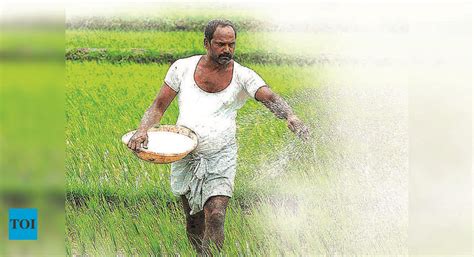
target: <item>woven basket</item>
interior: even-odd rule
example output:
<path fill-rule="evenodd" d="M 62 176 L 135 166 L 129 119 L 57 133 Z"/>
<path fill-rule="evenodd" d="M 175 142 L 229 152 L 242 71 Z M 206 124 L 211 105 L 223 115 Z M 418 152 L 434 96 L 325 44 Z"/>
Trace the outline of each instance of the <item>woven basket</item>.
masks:
<path fill-rule="evenodd" d="M 179 134 L 184 135 L 192 139 L 194 143 L 192 148 L 186 152 L 173 154 L 159 154 L 148 150 L 140 147 L 137 151 L 131 151 L 140 159 L 154 163 L 161 164 L 165 164 L 174 162 L 179 160 L 183 158 L 197 147 L 198 143 L 198 138 L 196 134 L 191 130 L 183 126 L 177 125 L 160 125 L 160 126 L 149 129 L 148 132 L 159 131 L 165 131 Z M 128 141 L 125 139 L 128 138 L 136 132 L 136 130 L 129 132 L 122 136 L 122 141 L 127 147 Z"/>

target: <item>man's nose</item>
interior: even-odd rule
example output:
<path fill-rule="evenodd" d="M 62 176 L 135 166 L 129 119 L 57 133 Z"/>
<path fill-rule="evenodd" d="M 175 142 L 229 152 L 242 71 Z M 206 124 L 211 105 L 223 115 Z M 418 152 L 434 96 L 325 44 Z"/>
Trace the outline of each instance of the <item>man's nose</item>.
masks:
<path fill-rule="evenodd" d="M 224 52 L 226 53 L 230 53 L 230 48 L 227 44 L 225 45 L 224 46 Z"/>

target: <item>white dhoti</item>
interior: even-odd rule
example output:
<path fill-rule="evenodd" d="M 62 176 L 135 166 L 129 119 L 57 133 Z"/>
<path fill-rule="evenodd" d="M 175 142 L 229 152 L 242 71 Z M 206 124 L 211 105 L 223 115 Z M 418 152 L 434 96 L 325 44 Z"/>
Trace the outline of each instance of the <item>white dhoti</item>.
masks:
<path fill-rule="evenodd" d="M 219 150 L 212 152 L 205 153 L 194 152 L 179 161 L 172 163 L 171 184 L 172 193 L 177 196 L 181 195 L 185 195 L 189 203 L 191 210 L 190 214 L 192 215 L 202 211 L 207 200 L 212 196 L 221 195 L 232 197 L 234 185 L 234 180 L 236 172 L 237 144 L 234 142 L 225 146 Z"/>

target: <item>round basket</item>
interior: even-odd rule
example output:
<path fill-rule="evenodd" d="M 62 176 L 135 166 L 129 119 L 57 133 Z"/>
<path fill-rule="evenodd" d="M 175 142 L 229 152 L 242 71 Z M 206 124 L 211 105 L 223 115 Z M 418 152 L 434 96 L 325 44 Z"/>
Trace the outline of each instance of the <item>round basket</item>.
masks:
<path fill-rule="evenodd" d="M 177 125 L 160 125 L 160 126 L 149 129 L 148 132 L 159 131 L 163 131 L 175 133 L 189 137 L 193 142 L 193 146 L 188 150 L 184 152 L 180 153 L 166 154 L 153 152 L 149 150 L 144 148 L 140 148 L 135 151 L 131 150 L 140 159 L 154 163 L 161 164 L 165 164 L 174 162 L 179 160 L 183 158 L 197 147 L 198 143 L 198 138 L 196 134 L 191 130 L 183 126 Z M 122 136 L 122 142 L 127 146 L 129 140 L 132 135 L 137 131 L 135 130 L 128 132 Z"/>

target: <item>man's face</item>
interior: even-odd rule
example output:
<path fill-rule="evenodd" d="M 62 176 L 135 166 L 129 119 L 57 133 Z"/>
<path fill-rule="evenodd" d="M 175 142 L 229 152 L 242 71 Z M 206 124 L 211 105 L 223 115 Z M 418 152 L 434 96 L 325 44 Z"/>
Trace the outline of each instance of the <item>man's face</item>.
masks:
<path fill-rule="evenodd" d="M 221 65 L 225 65 L 231 61 L 233 57 L 235 48 L 235 33 L 231 26 L 227 26 L 223 27 L 219 25 L 213 35 L 211 42 L 206 41 L 205 45 L 209 55 L 213 60 Z"/>

